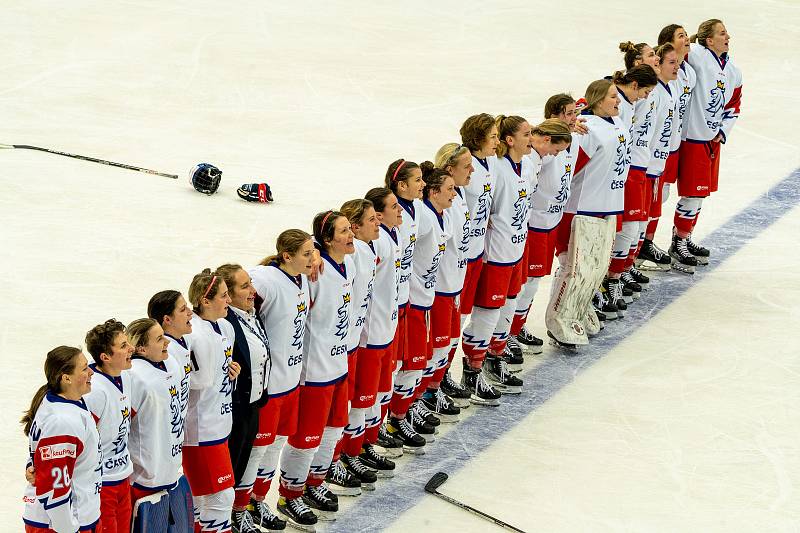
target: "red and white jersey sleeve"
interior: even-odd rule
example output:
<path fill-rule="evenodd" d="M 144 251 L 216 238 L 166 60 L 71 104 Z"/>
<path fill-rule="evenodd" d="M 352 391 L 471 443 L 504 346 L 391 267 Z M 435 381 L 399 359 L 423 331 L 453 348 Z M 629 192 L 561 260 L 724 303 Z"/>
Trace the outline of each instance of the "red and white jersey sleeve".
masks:
<path fill-rule="evenodd" d="M 257 292 L 256 305 L 270 343 L 271 365 L 267 383 L 267 395 L 272 397 L 285 395 L 298 387 L 303 364 L 303 345 L 310 302 L 310 290 L 308 280 L 302 273 L 296 277 L 289 275 L 276 264 L 265 266 L 257 266 L 249 271 L 253 285 Z"/>
<path fill-rule="evenodd" d="M 361 337 L 373 294 L 376 271 L 377 257 L 373 244 L 354 239 L 355 252 L 352 257 L 355 267 L 355 274 L 352 295 L 352 310 L 351 325 L 348 336 L 347 345 L 348 353 L 359 347 Z"/>
<path fill-rule="evenodd" d="M 432 306 L 435 293 L 436 280 L 440 263 L 445 253 L 449 235 L 445 228 L 443 213 L 439 214 L 428 200 L 424 200 L 422 208 L 418 212 L 418 226 L 417 239 L 413 259 L 412 277 L 410 283 L 410 305 L 415 308 L 427 310 Z"/>
<path fill-rule="evenodd" d="M 345 256 L 344 263 L 338 264 L 327 254 L 322 251 L 321 256 L 326 263 L 316 282 L 310 282 L 311 305 L 307 320 L 303 347 L 304 363 L 301 375 L 301 384 L 308 386 L 318 386 L 336 383 L 347 376 L 347 342 L 352 313 L 352 294 L 355 271 L 355 264 L 350 256 Z"/>
<path fill-rule="evenodd" d="M 83 400 L 75 401 L 68 400 L 48 391 L 35 416 L 29 436 L 29 450 L 31 463 L 35 470 L 35 485 L 27 485 L 23 499 L 25 504 L 23 519 L 27 525 L 56 531 L 73 533 L 81 529 L 90 529 L 100 519 L 100 495 L 102 484 L 102 454 L 99 435 L 94 419 Z"/>
<path fill-rule="evenodd" d="M 629 150 L 630 131 L 628 126 L 618 117 L 609 117 L 603 118 L 593 115 L 586 115 L 586 122 L 589 132 L 583 136 L 577 158 L 574 177 L 572 181 L 570 196 L 565 207 L 565 212 L 594 216 L 603 216 L 621 214 L 624 208 L 624 187 L 630 163 Z"/>
<path fill-rule="evenodd" d="M 481 257 L 485 250 L 485 236 L 492 205 L 498 162 L 496 156 L 491 156 L 484 159 L 479 159 L 474 156 L 472 162 L 474 169 L 469 183 L 464 189 L 466 202 L 470 215 L 471 226 L 469 246 L 466 259 L 471 262 Z"/>
<path fill-rule="evenodd" d="M 634 107 L 635 111 L 633 120 L 631 150 L 631 168 L 644 171 L 647 167 L 651 156 L 650 143 L 655 129 L 654 124 L 654 118 L 656 105 L 655 90 L 649 94 L 647 98 L 641 99 L 636 102 Z"/>
<path fill-rule="evenodd" d="M 439 272 L 436 278 L 435 292 L 437 295 L 450 296 L 458 295 L 462 291 L 465 278 L 471 226 L 469 213 L 464 196 L 462 187 L 456 187 L 456 194 L 453 200 L 451 207 L 445 210 L 444 215 L 445 230 L 449 236 L 446 245 L 446 249 L 439 265 Z"/>
<path fill-rule="evenodd" d="M 96 422 L 102 445 L 103 467 L 103 473 L 102 477 L 104 485 L 114 485 L 128 478 L 132 472 L 132 466 L 128 447 L 128 443 L 131 421 L 131 386 L 130 375 L 127 370 L 123 371 L 119 377 L 115 378 L 99 370 L 96 365 L 89 365 L 95 373 L 92 382 L 92 391 L 83 397 Z"/>
<path fill-rule="evenodd" d="M 495 185 L 490 212 L 490 220 L 486 234 L 486 263 L 498 265 L 512 265 L 519 261 L 524 251 L 528 228 L 530 201 L 529 197 L 533 183 L 535 183 L 534 166 L 538 172 L 538 153 L 536 160 L 524 156 L 519 163 L 514 163 L 507 155 L 498 161 Z"/>
<path fill-rule="evenodd" d="M 742 77 L 741 71 L 735 66 L 727 54 L 719 56 L 709 49 L 696 43 L 691 43 L 687 60 L 696 72 L 697 83 L 691 99 L 689 116 L 686 125 L 686 139 L 691 142 L 711 140 L 721 132 L 724 143 L 738 117 L 741 103 Z"/>
<path fill-rule="evenodd" d="M 542 232 L 549 231 L 558 225 L 562 217 L 562 213 L 570 194 L 570 188 L 573 176 L 576 155 L 579 149 L 582 136 L 576 133 L 572 133 L 572 141 L 569 147 L 555 155 L 542 158 L 542 164 L 536 187 L 531 196 L 531 210 L 528 223 L 529 229 Z"/>
<path fill-rule="evenodd" d="M 650 159 L 646 169 L 646 177 L 655 178 L 662 174 L 667 160 L 671 151 L 671 144 L 673 137 L 673 131 L 677 124 L 676 109 L 676 103 L 673 92 L 673 87 L 660 81 L 651 93 L 654 97 L 655 111 L 653 123 L 653 133 L 650 143 Z"/>
<path fill-rule="evenodd" d="M 226 320 L 208 321 L 195 314 L 192 318 L 192 348 L 190 356 L 192 365 L 192 376 L 190 382 L 189 402 L 185 424 L 185 445 L 190 446 L 214 445 L 224 441 L 230 434 L 232 422 L 232 394 L 235 383 L 228 377 L 228 371 L 232 358 L 232 348 L 235 336 L 232 326 Z"/>
<path fill-rule="evenodd" d="M 398 288 L 398 305 L 402 306 L 408 303 L 409 299 L 409 284 L 412 273 L 412 261 L 417 238 L 417 232 L 419 213 L 423 203 L 419 200 L 408 201 L 398 197 L 398 201 L 403 208 L 402 224 L 397 228 L 400 235 L 401 247 L 402 251 L 400 261 L 401 265 L 400 282 Z"/>
<path fill-rule="evenodd" d="M 379 231 L 379 238 L 373 242 L 376 258 L 376 272 L 372 295 L 360 341 L 360 345 L 372 349 L 380 349 L 389 346 L 393 341 L 397 327 L 398 313 L 398 289 L 401 272 L 401 250 L 399 233 L 397 229 L 391 229 L 382 225 Z"/>
<path fill-rule="evenodd" d="M 686 139 L 686 123 L 690 106 L 690 101 L 697 82 L 697 77 L 693 68 L 685 59 L 680 66 L 677 79 L 670 82 L 669 83 L 674 98 L 676 102 L 676 118 L 673 128 L 673 133 L 670 145 L 670 153 L 674 152 L 679 149 L 681 141 Z"/>
<path fill-rule="evenodd" d="M 171 489 L 178 480 L 182 459 L 182 446 L 184 438 L 184 421 L 180 397 L 181 382 L 184 376 L 184 365 L 170 354 L 167 359 L 160 363 L 154 363 L 140 356 L 134 356 L 130 373 L 132 390 L 131 395 L 131 408 L 132 414 L 129 447 L 133 468 L 131 483 L 136 488 L 151 490 Z"/>

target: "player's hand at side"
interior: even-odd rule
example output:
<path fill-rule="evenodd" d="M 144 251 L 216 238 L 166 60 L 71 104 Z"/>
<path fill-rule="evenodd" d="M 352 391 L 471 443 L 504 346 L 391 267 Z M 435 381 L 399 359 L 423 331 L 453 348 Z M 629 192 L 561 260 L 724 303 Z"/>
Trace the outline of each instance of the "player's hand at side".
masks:
<path fill-rule="evenodd" d="M 35 486 L 35 468 L 32 466 L 30 466 L 26 468 L 25 473 L 25 477 L 27 481 L 30 485 Z"/>
<path fill-rule="evenodd" d="M 236 362 L 232 362 L 229 364 L 228 375 L 231 380 L 235 380 L 238 376 L 241 370 L 241 366 Z"/>
<path fill-rule="evenodd" d="M 310 281 L 316 282 L 319 278 L 319 274 L 323 272 L 324 267 L 324 263 L 318 250 L 315 249 L 313 253 L 313 260 L 311 268 L 311 272 L 309 276 Z"/>

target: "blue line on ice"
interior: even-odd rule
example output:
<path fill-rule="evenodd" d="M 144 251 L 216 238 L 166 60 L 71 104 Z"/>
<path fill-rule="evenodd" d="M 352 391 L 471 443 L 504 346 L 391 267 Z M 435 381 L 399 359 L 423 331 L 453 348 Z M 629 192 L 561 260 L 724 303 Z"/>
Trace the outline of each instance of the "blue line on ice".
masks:
<path fill-rule="evenodd" d="M 612 323 L 576 355 L 567 356 L 557 351 L 551 352 L 551 357 L 523 375 L 525 390 L 520 396 L 503 396 L 501 407 L 493 408 L 471 406 L 477 413 L 457 425 L 453 430 L 426 447 L 427 455 L 416 457 L 391 480 L 378 482 L 375 493 L 364 493 L 351 508 L 344 512 L 325 530 L 329 533 L 379 531 L 388 526 L 401 514 L 417 504 L 425 494 L 423 487 L 433 474 L 442 471 L 452 474 L 469 463 L 470 459 L 479 455 L 495 441 L 573 380 L 577 374 L 607 354 L 618 344 L 693 286 L 794 207 L 800 203 L 800 169 L 797 169 L 710 234 L 703 242 L 713 244 L 712 261 L 707 267 L 698 267 L 696 275 L 690 276 L 676 273 L 658 277 L 647 292 L 646 299 L 649 309 L 639 302 L 623 320 Z M 668 214 L 663 223 L 671 222 Z"/>

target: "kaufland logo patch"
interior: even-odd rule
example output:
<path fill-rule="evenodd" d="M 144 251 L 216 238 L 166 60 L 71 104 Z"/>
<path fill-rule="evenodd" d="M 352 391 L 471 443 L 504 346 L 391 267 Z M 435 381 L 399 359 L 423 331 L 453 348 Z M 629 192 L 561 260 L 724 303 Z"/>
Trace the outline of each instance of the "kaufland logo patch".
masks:
<path fill-rule="evenodd" d="M 65 443 L 63 444 L 57 444 L 39 447 L 39 450 L 42 460 L 52 460 L 67 457 L 77 458 L 76 444 Z"/>
<path fill-rule="evenodd" d="M 221 484 L 231 479 L 231 474 L 226 474 L 226 475 L 219 477 L 217 481 L 220 485 Z"/>

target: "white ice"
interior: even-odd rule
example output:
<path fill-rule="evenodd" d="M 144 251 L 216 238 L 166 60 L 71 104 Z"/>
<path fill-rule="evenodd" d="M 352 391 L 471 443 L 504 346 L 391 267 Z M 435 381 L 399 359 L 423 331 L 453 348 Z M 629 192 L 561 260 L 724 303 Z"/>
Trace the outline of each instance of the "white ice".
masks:
<path fill-rule="evenodd" d="M 313 213 L 337 206 L 381 183 L 389 161 L 430 159 L 441 144 L 457 140 L 462 119 L 477 112 L 519 114 L 537 122 L 547 95 L 567 90 L 579 96 L 588 83 L 622 66 L 616 47 L 621 40 L 653 42 L 661 26 L 678 21 L 692 31 L 705 18 L 722 17 L 732 35 L 732 55 L 744 74 L 742 115 L 722 155 L 721 190 L 705 203 L 695 237 L 702 239 L 800 165 L 796 135 L 800 4 L 790 0 L 637 3 L 576 1 L 571 3 L 409 2 L 162 2 L 136 0 L 112 2 L 4 2 L 0 24 L 4 60 L 0 69 L 0 143 L 37 145 L 181 174 L 178 181 L 30 151 L 0 149 L 0 261 L 5 299 L 0 311 L 0 340 L 5 378 L 0 426 L 0 521 L 3 531 L 20 531 L 27 444 L 18 421 L 43 377 L 43 354 L 59 344 L 80 345 L 88 328 L 112 316 L 126 323 L 142 316 L 151 294 L 167 287 L 185 291 L 194 272 L 230 261 L 251 265 L 272 251 L 276 234 L 289 227 L 309 228 Z M 690 290 L 530 414 L 520 413 L 517 426 L 453 474 L 441 490 L 528 531 L 796 531 L 800 525 L 800 371 L 795 327 L 800 317 L 797 241 L 800 211 L 796 207 L 709 275 L 700 270 Z M 386 506 L 392 531 L 490 531 L 494 526 L 428 495 L 405 514 Z M 221 193 L 208 198 L 193 191 L 186 178 L 189 167 L 206 160 L 224 171 Z M 241 202 L 234 193 L 238 184 L 269 181 L 278 201 L 268 206 Z M 403 459 L 397 482 L 414 476 L 414 462 Z M 662 247 L 667 240 L 671 215 L 666 215 L 658 233 Z M 540 337 L 545 332 L 536 312 L 528 323 Z M 549 347 L 529 367 L 559 356 Z M 344 532 L 358 502 L 339 519 Z M 644 298 L 632 311 L 646 314 L 649 304 Z M 492 416 L 473 406 L 472 416 Z M 430 454 L 451 452 L 434 446 Z"/>

